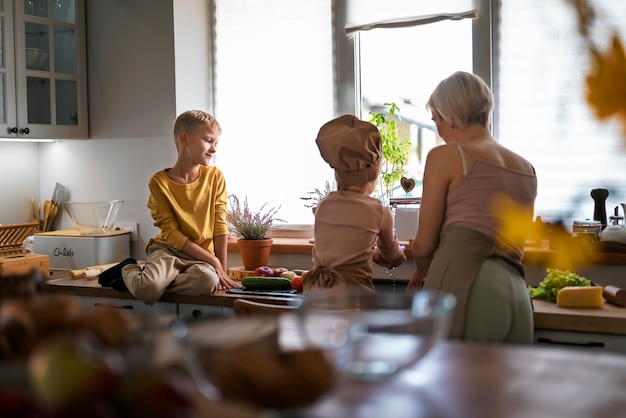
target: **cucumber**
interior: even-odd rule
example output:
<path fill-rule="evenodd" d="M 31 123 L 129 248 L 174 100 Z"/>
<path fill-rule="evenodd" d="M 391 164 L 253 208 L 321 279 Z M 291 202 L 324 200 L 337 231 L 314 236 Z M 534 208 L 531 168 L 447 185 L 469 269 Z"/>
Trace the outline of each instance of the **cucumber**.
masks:
<path fill-rule="evenodd" d="M 274 277 L 250 276 L 242 279 L 242 284 L 246 289 L 255 290 L 276 290 L 291 289 L 291 282 L 288 278 Z"/>
<path fill-rule="evenodd" d="M 298 275 L 301 276 L 305 271 L 309 271 L 305 269 L 293 269 L 292 271 Z"/>

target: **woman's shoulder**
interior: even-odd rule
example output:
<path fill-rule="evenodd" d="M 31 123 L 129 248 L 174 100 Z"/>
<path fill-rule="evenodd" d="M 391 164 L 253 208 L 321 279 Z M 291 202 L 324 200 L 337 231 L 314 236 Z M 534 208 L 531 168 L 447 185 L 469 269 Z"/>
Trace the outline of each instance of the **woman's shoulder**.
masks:
<path fill-rule="evenodd" d="M 503 145 L 498 144 L 501 150 L 501 154 L 503 161 L 503 165 L 507 168 L 516 171 L 529 174 L 535 174 L 535 169 L 531 162 L 524 157 L 512 150 Z"/>
<path fill-rule="evenodd" d="M 459 160 L 459 145 L 453 142 L 445 144 L 439 145 L 431 149 L 428 154 L 426 161 L 426 165 L 430 167 L 430 171 L 434 168 L 439 169 L 444 169 L 448 166 L 447 162 L 455 161 Z"/>

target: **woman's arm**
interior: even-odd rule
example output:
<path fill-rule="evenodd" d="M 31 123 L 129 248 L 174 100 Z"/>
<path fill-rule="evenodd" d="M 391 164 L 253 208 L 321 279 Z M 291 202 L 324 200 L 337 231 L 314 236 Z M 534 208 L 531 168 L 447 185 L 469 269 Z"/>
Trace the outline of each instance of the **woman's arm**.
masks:
<path fill-rule="evenodd" d="M 445 215 L 446 198 L 452 178 L 449 167 L 451 146 L 443 146 L 431 150 L 426 160 L 423 183 L 423 192 L 420 206 L 418 228 L 412 247 L 412 254 L 417 266 L 416 271 L 409 283 L 409 290 L 418 289 L 422 280 L 426 275 L 439 241 L 439 236 Z M 458 159 L 458 152 L 453 149 L 456 154 Z"/>

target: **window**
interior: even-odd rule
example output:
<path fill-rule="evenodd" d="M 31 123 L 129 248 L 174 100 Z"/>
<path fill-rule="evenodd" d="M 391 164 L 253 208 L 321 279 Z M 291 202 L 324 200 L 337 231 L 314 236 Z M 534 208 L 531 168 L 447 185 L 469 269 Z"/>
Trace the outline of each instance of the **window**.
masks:
<path fill-rule="evenodd" d="M 229 193 L 248 198 L 250 206 L 257 209 L 267 201 L 268 207 L 281 206 L 277 216 L 293 224 L 312 224 L 314 218 L 311 210 L 299 198 L 315 188 L 323 188 L 326 179 L 332 181 L 334 174 L 319 154 L 315 141 L 319 128 L 335 116 L 331 0 L 309 0 L 305 1 L 279 0 L 254 1 L 248 0 L 216 0 L 215 53 L 214 69 L 215 101 L 214 112 L 223 129 L 215 162 L 224 172 Z"/>
<path fill-rule="evenodd" d="M 388 0 L 381 9 L 375 0 L 269 0 L 261 3 L 248 0 L 216 0 L 215 48 L 215 114 L 224 128 L 216 161 L 225 173 L 229 192 L 248 197 L 252 205 L 281 205 L 280 216 L 290 223 L 312 224 L 314 216 L 299 197 L 333 179 L 333 172 L 321 158 L 314 141 L 321 124 L 340 114 L 362 111 L 360 117 L 367 120 L 369 110 L 386 101 L 395 101 L 409 122 L 406 133 L 418 147 L 418 132 L 422 133 L 421 155 L 416 149 L 407 173 L 419 182 L 423 159 L 428 149 L 437 143 L 423 104 L 438 81 L 458 69 L 471 70 L 492 86 L 497 100 L 493 123 L 495 138 L 531 161 L 538 171 L 539 189 L 535 214 L 549 221 L 561 219 L 569 226 L 572 219 L 593 217 L 593 202 L 590 196 L 591 188 L 608 188 L 607 213 L 626 199 L 620 168 L 624 166 L 626 155 L 618 125 L 596 121 L 585 103 L 583 81 L 590 62 L 577 31 L 574 12 L 568 0 L 542 1 L 449 0 L 436 2 L 416 2 L 412 0 Z M 465 11 L 478 8 L 478 20 L 443 21 L 401 29 L 377 29 L 361 32 L 353 39 L 346 38 L 343 26 L 454 11 Z M 626 2 L 618 0 L 594 0 L 600 13 L 597 33 L 600 44 L 606 45 L 607 28 L 615 28 L 625 37 Z M 379 43 L 384 41 L 393 58 L 380 58 Z"/>
<path fill-rule="evenodd" d="M 567 227 L 571 227 L 573 219 L 593 218 L 595 204 L 589 194 L 593 188 L 607 188 L 610 194 L 606 204 L 607 213 L 611 216 L 614 207 L 626 201 L 626 190 L 621 168 L 626 166 L 626 151 L 619 127 L 614 123 L 597 122 L 585 101 L 584 80 L 590 65 L 588 56 L 577 30 L 574 10 L 569 1 L 500 1 L 500 34 L 498 47 L 496 101 L 498 107 L 497 136 L 501 143 L 525 156 L 536 167 L 539 189 L 534 213 L 549 221 L 562 219 Z M 609 41 L 608 34 L 610 29 L 617 29 L 624 40 L 626 29 L 623 24 L 626 19 L 626 2 L 619 0 L 597 0 L 591 2 L 597 7 L 598 21 L 594 31 L 598 44 L 605 48 Z"/>
<path fill-rule="evenodd" d="M 425 159 L 429 150 L 444 142 L 437 136 L 435 126 L 425 105 L 432 91 L 442 79 L 459 70 L 472 72 L 472 21 L 468 19 L 458 21 L 445 20 L 437 23 L 393 29 L 376 29 L 358 34 L 358 50 L 357 71 L 360 75 L 361 109 L 361 119 L 368 120 L 370 111 L 379 113 L 386 111 L 385 103 L 394 102 L 399 106 L 401 118 L 398 122 L 400 136 L 409 139 L 412 145 L 409 160 L 405 168 L 405 176 L 416 181 L 417 187 L 408 194 L 398 186 L 392 197 L 421 197 L 421 184 Z"/>

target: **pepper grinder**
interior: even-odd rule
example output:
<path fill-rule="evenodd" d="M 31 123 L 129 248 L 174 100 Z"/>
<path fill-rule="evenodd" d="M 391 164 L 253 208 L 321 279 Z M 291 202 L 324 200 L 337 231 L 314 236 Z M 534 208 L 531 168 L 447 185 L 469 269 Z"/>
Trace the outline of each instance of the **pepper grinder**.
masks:
<path fill-rule="evenodd" d="M 594 214 L 593 219 L 601 222 L 602 230 L 607 226 L 606 203 L 609 193 L 607 189 L 591 189 L 591 196 L 593 199 L 595 204 L 594 207 Z"/>

